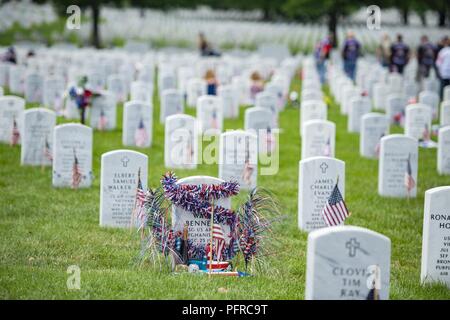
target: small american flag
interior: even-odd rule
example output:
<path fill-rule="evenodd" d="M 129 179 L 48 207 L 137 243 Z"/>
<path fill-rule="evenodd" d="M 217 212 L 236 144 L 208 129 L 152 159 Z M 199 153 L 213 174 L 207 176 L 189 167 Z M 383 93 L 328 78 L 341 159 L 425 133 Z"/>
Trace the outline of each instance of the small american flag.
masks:
<path fill-rule="evenodd" d="M 323 156 L 330 157 L 331 157 L 331 140 L 330 142 L 331 138 L 329 136 L 327 140 L 327 141 L 324 147 L 323 154 Z"/>
<path fill-rule="evenodd" d="M 136 128 L 135 137 L 135 142 L 136 146 L 141 147 L 145 146 L 147 142 L 147 134 L 143 119 L 141 117 L 137 130 Z"/>
<path fill-rule="evenodd" d="M 414 179 L 412 175 L 412 171 L 410 157 L 411 159 L 411 154 L 408 155 L 408 156 L 404 182 L 408 193 L 414 188 L 416 184 Z"/>
<path fill-rule="evenodd" d="M 53 156 L 51 150 L 50 145 L 47 138 L 45 139 L 44 148 L 44 154 L 45 158 L 46 158 L 50 161 L 51 161 L 53 160 Z"/>
<path fill-rule="evenodd" d="M 382 133 L 379 140 L 378 141 L 378 142 L 375 147 L 375 153 L 377 158 L 378 158 L 380 154 L 381 144 L 381 138 L 383 138 L 385 134 L 383 133 Z"/>
<path fill-rule="evenodd" d="M 10 142 L 11 146 L 18 144 L 20 137 L 20 132 L 19 132 L 16 119 L 14 117 L 13 122 L 12 130 L 11 134 L 11 138 Z"/>
<path fill-rule="evenodd" d="M 217 113 L 215 109 L 213 109 L 211 121 L 211 128 L 214 129 L 218 129 L 218 126 Z"/>
<path fill-rule="evenodd" d="M 269 155 L 274 151 L 276 142 L 274 136 L 270 127 L 267 127 L 266 134 L 266 150 Z"/>
<path fill-rule="evenodd" d="M 220 224 L 213 224 L 213 235 L 216 258 L 217 262 L 222 260 L 222 254 L 224 247 L 225 243 L 225 239 L 223 230 Z"/>
<path fill-rule="evenodd" d="M 430 130 L 429 129 L 427 124 L 425 124 L 424 131 L 423 130 L 422 140 L 426 142 L 431 140 Z"/>
<path fill-rule="evenodd" d="M 100 116 L 98 122 L 98 129 L 101 131 L 105 130 L 107 126 L 107 118 L 103 109 L 101 109 Z"/>
<path fill-rule="evenodd" d="M 141 170 L 139 167 L 138 174 L 138 179 L 135 202 L 136 202 L 135 210 L 135 214 L 139 223 L 139 227 L 140 229 L 143 225 L 145 221 L 145 214 L 144 205 L 146 197 L 146 193 L 143 187 L 141 177 Z"/>
<path fill-rule="evenodd" d="M 335 186 L 322 211 L 322 216 L 324 220 L 328 226 L 335 226 L 341 224 L 350 214 L 347 208 L 338 186 L 338 180 Z"/>
<path fill-rule="evenodd" d="M 80 171 L 78 157 L 77 159 L 76 153 L 74 148 L 74 159 L 72 171 L 72 187 L 73 189 L 77 189 L 78 188 L 80 183 L 81 183 L 82 175 Z"/>

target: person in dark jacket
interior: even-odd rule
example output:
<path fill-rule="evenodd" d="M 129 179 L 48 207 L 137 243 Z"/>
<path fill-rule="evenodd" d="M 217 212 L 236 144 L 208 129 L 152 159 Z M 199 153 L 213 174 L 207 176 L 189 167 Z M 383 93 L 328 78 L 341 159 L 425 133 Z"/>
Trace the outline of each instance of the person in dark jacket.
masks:
<path fill-rule="evenodd" d="M 342 54 L 344 65 L 344 70 L 348 77 L 354 81 L 356 72 L 357 60 L 360 55 L 360 49 L 361 47 L 359 42 L 355 38 L 353 32 L 349 31 L 343 48 Z"/>
<path fill-rule="evenodd" d="M 423 79 L 428 77 L 431 69 L 433 68 L 436 57 L 436 49 L 435 45 L 431 43 L 426 35 L 421 36 L 421 42 L 417 49 L 418 70 L 417 71 L 417 79 L 419 82 Z"/>
<path fill-rule="evenodd" d="M 393 72 L 397 72 L 403 75 L 404 68 L 409 61 L 410 55 L 410 50 L 408 46 L 403 42 L 403 36 L 398 33 L 396 42 L 392 44 L 391 48 L 390 71 Z"/>

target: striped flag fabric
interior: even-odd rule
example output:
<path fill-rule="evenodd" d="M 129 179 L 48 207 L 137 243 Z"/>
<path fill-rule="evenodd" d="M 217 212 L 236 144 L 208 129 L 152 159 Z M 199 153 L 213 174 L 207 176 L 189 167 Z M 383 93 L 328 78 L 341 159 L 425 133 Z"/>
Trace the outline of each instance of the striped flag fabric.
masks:
<path fill-rule="evenodd" d="M 107 118 L 103 109 L 101 109 L 100 116 L 98 122 L 98 130 L 102 131 L 106 129 L 107 125 Z"/>
<path fill-rule="evenodd" d="M 215 250 L 216 258 L 217 262 L 222 260 L 222 255 L 225 244 L 225 240 L 224 233 L 222 228 L 219 223 L 218 225 L 217 223 L 213 224 L 213 237 Z"/>
<path fill-rule="evenodd" d="M 381 140 L 384 136 L 386 134 L 382 133 L 378 142 L 375 147 L 375 153 L 377 158 L 379 158 L 381 146 Z"/>
<path fill-rule="evenodd" d="M 136 129 L 135 136 L 135 142 L 136 146 L 141 147 L 145 146 L 147 142 L 147 134 L 143 119 L 141 118 L 139 122 L 138 128 Z"/>
<path fill-rule="evenodd" d="M 335 186 L 322 211 L 322 216 L 328 227 L 329 226 L 333 226 L 340 225 L 350 214 L 347 208 L 338 186 L 338 180 Z"/>
<path fill-rule="evenodd" d="M 404 182 L 408 193 L 414 188 L 416 184 L 414 179 L 412 175 L 412 171 L 410 157 L 411 159 L 411 154 L 408 155 L 408 156 Z"/>
<path fill-rule="evenodd" d="M 142 181 L 141 178 L 141 170 L 139 167 L 138 176 L 138 181 L 137 186 L 135 204 L 136 202 L 135 211 L 135 215 L 139 224 L 139 228 L 142 228 L 144 224 L 145 220 L 145 214 L 144 205 L 146 197 L 146 193 L 143 187 Z"/>
<path fill-rule="evenodd" d="M 11 134 L 11 138 L 10 142 L 11 146 L 18 144 L 20 137 L 20 131 L 19 133 L 17 122 L 15 118 L 13 120 L 13 124 Z"/>
<path fill-rule="evenodd" d="M 79 163 L 78 159 L 76 155 L 75 148 L 74 151 L 74 159 L 72 171 L 72 187 L 73 189 L 77 189 L 78 188 L 80 183 L 81 183 L 82 175 L 79 167 Z"/>

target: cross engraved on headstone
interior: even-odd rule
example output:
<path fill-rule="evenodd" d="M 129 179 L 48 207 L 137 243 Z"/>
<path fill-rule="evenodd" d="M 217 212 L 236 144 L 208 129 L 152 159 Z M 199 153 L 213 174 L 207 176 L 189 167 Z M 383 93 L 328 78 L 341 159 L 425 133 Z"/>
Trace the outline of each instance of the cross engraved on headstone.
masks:
<path fill-rule="evenodd" d="M 128 157 L 127 158 L 126 156 L 122 158 L 121 161 L 123 163 L 123 167 L 127 167 L 128 162 L 130 161 Z"/>
<path fill-rule="evenodd" d="M 346 242 L 345 246 L 349 249 L 349 256 L 351 257 L 355 257 L 357 248 L 358 249 L 360 249 L 360 244 L 361 243 L 357 242 L 356 238 L 351 238 L 350 240 Z"/>
<path fill-rule="evenodd" d="M 328 168 L 328 166 L 324 161 L 320 166 L 321 169 L 323 174 L 325 174 Z"/>

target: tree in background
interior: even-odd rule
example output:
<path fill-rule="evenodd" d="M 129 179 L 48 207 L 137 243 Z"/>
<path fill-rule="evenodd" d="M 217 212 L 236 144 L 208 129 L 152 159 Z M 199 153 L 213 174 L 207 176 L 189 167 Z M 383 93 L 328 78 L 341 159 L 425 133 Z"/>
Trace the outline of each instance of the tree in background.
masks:
<path fill-rule="evenodd" d="M 289 17 L 293 19 L 308 22 L 317 22 L 318 19 L 325 18 L 328 27 L 328 31 L 334 36 L 334 41 L 333 46 L 337 47 L 337 27 L 339 19 L 346 16 L 360 8 L 363 4 L 359 1 L 335 0 L 325 0 L 318 2 L 318 0 L 287 0 L 283 6 L 284 13 Z"/>

